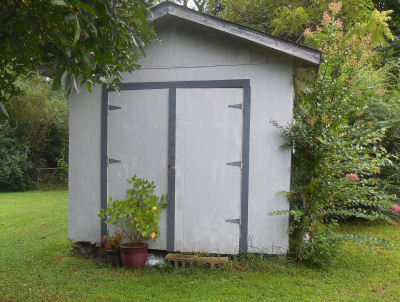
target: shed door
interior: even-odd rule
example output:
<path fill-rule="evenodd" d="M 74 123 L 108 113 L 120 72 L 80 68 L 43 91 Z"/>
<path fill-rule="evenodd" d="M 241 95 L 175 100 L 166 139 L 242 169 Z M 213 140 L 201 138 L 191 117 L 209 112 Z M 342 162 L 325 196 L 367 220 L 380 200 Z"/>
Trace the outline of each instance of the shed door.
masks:
<path fill-rule="evenodd" d="M 108 196 L 114 199 L 122 199 L 126 196 L 125 191 L 129 186 L 126 180 L 135 174 L 139 177 L 155 182 L 157 195 L 166 194 L 168 189 L 168 89 L 157 89 L 155 90 L 128 90 L 109 94 L 109 105 L 111 105 L 108 115 L 108 154 L 110 162 L 108 166 Z M 161 249 L 166 249 L 167 212 L 163 211 L 160 220 L 160 228 L 164 231 L 155 242 L 149 241 L 150 248 Z M 113 226 L 108 226 L 108 231 L 112 234 Z"/>
<path fill-rule="evenodd" d="M 175 251 L 206 252 L 225 254 L 235 254 L 239 252 L 240 227 L 238 223 L 240 218 L 241 190 L 241 169 L 240 165 L 242 153 L 243 114 L 239 104 L 243 104 L 243 90 L 239 88 L 214 88 L 210 89 L 176 89 L 176 124 L 175 195 Z"/>

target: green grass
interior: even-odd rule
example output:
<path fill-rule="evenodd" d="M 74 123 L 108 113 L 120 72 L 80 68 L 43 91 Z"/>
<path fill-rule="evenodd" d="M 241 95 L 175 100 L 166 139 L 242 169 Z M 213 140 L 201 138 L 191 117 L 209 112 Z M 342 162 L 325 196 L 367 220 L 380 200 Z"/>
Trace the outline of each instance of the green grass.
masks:
<path fill-rule="evenodd" d="M 67 238 L 67 216 L 68 204 L 66 191 L 40 191 L 21 193 L 0 193 L 0 301 L 400 301 L 400 252 L 399 241 L 400 229 L 387 225 L 360 223 L 344 226 L 343 231 L 389 239 L 393 243 L 393 247 L 372 246 L 361 246 L 351 243 L 345 244 L 336 264 L 327 270 L 312 269 L 294 265 L 288 265 L 276 258 L 270 258 L 266 260 L 255 259 L 253 264 L 249 261 L 219 270 L 196 268 L 192 270 L 173 270 L 169 271 L 152 268 L 136 271 L 109 268 L 101 261 L 76 257 L 69 253 L 70 243 Z"/>

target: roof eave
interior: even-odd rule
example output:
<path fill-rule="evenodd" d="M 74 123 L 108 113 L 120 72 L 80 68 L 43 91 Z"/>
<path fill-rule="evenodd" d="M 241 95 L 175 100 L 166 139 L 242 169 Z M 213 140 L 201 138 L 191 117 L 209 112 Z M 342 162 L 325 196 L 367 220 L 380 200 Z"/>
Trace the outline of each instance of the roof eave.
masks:
<path fill-rule="evenodd" d="M 152 13 L 149 17 L 149 20 L 153 22 L 167 15 L 170 15 L 198 24 L 235 36 L 255 43 L 260 45 L 294 57 L 306 63 L 314 65 L 319 65 L 321 61 L 321 52 L 317 50 L 269 35 L 257 31 L 216 17 L 204 14 L 200 14 L 194 10 L 182 7 L 182 6 L 168 2 L 165 2 L 156 6 L 151 9 Z"/>

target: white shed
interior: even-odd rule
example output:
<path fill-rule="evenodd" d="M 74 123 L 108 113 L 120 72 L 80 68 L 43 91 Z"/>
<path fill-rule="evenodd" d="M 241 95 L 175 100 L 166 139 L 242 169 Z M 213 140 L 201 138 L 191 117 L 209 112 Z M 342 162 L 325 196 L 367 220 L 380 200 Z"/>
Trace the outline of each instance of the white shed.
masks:
<path fill-rule="evenodd" d="M 109 92 L 103 87 L 95 87 L 92 92 L 83 91 L 70 97 L 69 208 L 69 240 L 99 242 L 109 227 L 97 215 L 101 207 L 105 209 L 108 198 L 125 198 L 126 180 L 134 175 L 155 181 L 158 194 L 165 193 L 169 194 L 169 203 L 160 220 L 161 237 L 149 244 L 150 248 L 171 251 L 237 254 L 239 250 L 251 253 L 284 254 L 288 248 L 288 216 L 267 216 L 270 211 L 289 209 L 285 195 L 276 195 L 280 191 L 290 190 L 291 151 L 280 148 L 283 142 L 279 131 L 269 122 L 274 119 L 283 125 L 291 123 L 293 104 L 293 71 L 296 66 L 319 66 L 321 52 L 232 23 L 167 2 L 154 7 L 152 17 L 160 43 L 156 42 L 146 48 L 147 56 L 140 59 L 141 69 L 131 74 L 125 74 L 120 93 Z"/>

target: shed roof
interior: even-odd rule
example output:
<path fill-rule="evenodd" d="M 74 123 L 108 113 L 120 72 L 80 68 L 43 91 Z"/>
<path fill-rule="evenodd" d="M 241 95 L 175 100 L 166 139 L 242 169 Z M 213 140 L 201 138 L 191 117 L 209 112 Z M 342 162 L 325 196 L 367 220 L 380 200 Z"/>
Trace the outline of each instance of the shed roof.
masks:
<path fill-rule="evenodd" d="M 261 32 L 214 16 L 206 14 L 200 14 L 196 11 L 171 2 L 166 1 L 156 6 L 151 9 L 152 14 L 149 19 L 155 21 L 165 16 L 172 16 L 189 21 L 190 22 L 208 27 L 237 37 L 280 52 L 304 61 L 312 65 L 319 65 L 321 60 L 321 52 L 315 49 L 311 48 Z"/>

